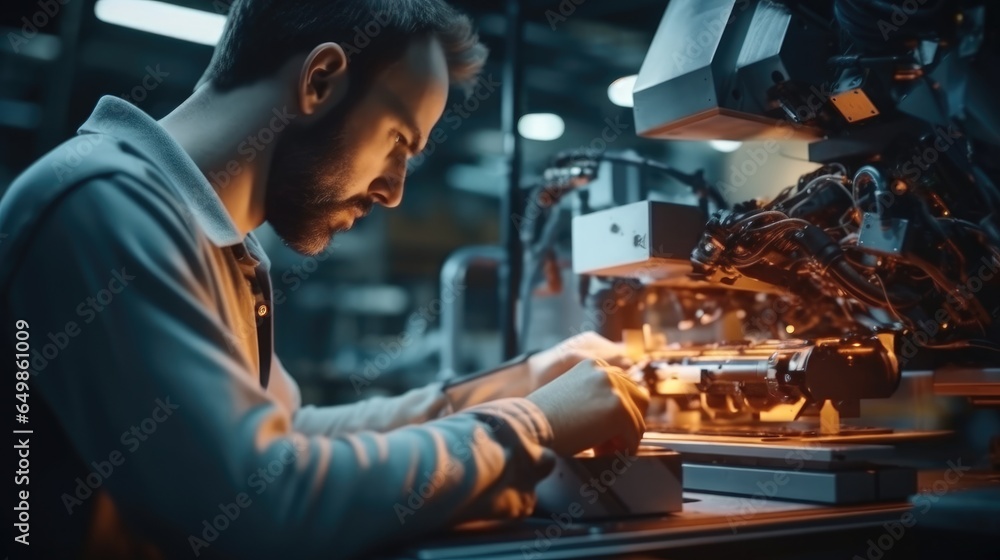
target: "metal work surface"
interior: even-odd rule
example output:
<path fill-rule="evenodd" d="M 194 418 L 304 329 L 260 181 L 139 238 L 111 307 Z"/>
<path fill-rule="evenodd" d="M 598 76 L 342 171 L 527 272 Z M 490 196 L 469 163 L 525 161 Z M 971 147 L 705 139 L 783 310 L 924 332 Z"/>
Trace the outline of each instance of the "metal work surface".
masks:
<path fill-rule="evenodd" d="M 724 457 L 754 462 L 775 463 L 792 468 L 803 463 L 843 463 L 870 462 L 891 459 L 893 455 L 893 448 L 888 445 L 833 443 L 826 443 L 794 438 L 753 438 L 722 436 L 691 436 L 680 434 L 647 433 L 643 443 L 649 446 L 658 446 L 680 452 L 685 456 L 701 456 Z"/>
<path fill-rule="evenodd" d="M 685 491 L 683 512 L 661 516 L 625 517 L 594 523 L 575 522 L 564 515 L 531 518 L 521 523 L 470 527 L 424 541 L 418 545 L 382 558 L 440 560 L 481 558 L 490 560 L 511 559 L 547 560 L 578 558 L 670 558 L 676 560 L 735 557 L 792 560 L 812 558 L 867 558 L 871 560 L 953 557 L 995 559 L 1000 550 L 1000 474 L 962 469 L 919 471 L 918 490 L 907 500 L 852 506 L 834 506 L 780 501 L 762 491 L 758 496 L 738 497 Z"/>
<path fill-rule="evenodd" d="M 684 487 L 689 490 L 721 493 L 746 496 L 752 499 L 766 498 L 830 504 L 869 503 L 879 501 L 896 501 L 905 500 L 916 492 L 916 472 L 911 469 L 863 469 L 828 471 L 808 471 L 774 468 L 754 468 L 725 465 L 710 465 L 690 463 L 684 465 Z"/>
<path fill-rule="evenodd" d="M 907 502 L 849 507 L 834 507 L 686 492 L 684 510 L 679 513 L 653 518 L 648 517 L 586 524 L 561 524 L 556 519 L 532 519 L 516 525 L 464 531 L 436 540 L 429 541 L 396 557 L 432 560 L 480 558 L 497 559 L 553 559 L 586 558 L 678 549 L 735 542 L 874 527 L 897 519 L 912 506 Z"/>

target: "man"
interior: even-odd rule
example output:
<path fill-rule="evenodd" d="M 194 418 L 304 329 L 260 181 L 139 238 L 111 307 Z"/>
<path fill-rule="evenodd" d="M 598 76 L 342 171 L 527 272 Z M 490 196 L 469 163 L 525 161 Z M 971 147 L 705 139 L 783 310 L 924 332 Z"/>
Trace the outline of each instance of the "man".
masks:
<path fill-rule="evenodd" d="M 450 85 L 467 85 L 481 69 L 485 55 L 468 19 L 438 0 L 237 0 L 211 64 L 194 95 L 158 123 L 122 100 L 104 97 L 77 137 L 45 156 L 16 181 L 0 203 L 0 230 L 10 235 L 0 247 L 5 331 L 28 334 L 32 348 L 16 367 L 30 371 L 32 424 L 44 426 L 31 434 L 34 547 L 51 547 L 66 557 L 276 557 L 290 552 L 298 557 L 353 557 L 465 521 L 522 517 L 534 507 L 533 487 L 550 470 L 554 456 L 600 446 L 635 451 L 641 438 L 647 395 L 607 362 L 583 358 L 615 359 L 619 347 L 595 335 L 584 335 L 498 372 L 445 388 L 437 384 L 397 397 L 332 408 L 301 407 L 297 387 L 271 349 L 272 314 L 266 257 L 251 232 L 267 220 L 288 245 L 304 254 L 316 254 L 378 204 L 391 208 L 401 203 L 407 159 L 419 152 L 443 112 Z M 350 42 L 373 20 L 380 30 L 363 49 Z"/>

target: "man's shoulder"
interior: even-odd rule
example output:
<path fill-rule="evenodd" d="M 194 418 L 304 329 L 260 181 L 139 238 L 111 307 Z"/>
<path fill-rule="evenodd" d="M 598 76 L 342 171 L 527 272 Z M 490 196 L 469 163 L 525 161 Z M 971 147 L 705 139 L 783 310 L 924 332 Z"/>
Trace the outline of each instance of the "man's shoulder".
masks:
<path fill-rule="evenodd" d="M 37 205 L 62 196 L 68 191 L 91 180 L 119 175 L 131 176 L 144 182 L 149 182 L 151 187 L 161 186 L 162 181 L 158 176 L 155 165 L 127 144 L 109 135 L 88 133 L 76 136 L 64 142 L 40 158 L 19 176 L 15 180 L 0 201 L 0 209 L 14 205 Z"/>
<path fill-rule="evenodd" d="M 164 173 L 140 152 L 127 143 L 106 134 L 87 133 L 75 136 L 47 153 L 16 178 L 0 201 L 0 229 L 10 236 L 37 219 L 60 201 L 87 184 L 99 181 L 130 185 L 134 196 L 168 200 L 173 206 L 183 207 L 179 193 Z"/>
<path fill-rule="evenodd" d="M 38 227 L 58 217 L 59 227 L 87 229 L 88 224 L 96 225 L 106 221 L 109 227 L 97 228 L 108 234 L 134 235 L 136 230 L 125 226 L 139 220 L 146 227 L 170 228 L 173 234 L 186 230 L 191 235 L 191 216 L 177 191 L 163 172 L 131 146 L 111 136 L 100 134 L 82 134 L 65 142 L 42 157 L 17 178 L 0 200 L 0 231 L 5 235 L 0 244 L 0 260 L 16 259 Z"/>

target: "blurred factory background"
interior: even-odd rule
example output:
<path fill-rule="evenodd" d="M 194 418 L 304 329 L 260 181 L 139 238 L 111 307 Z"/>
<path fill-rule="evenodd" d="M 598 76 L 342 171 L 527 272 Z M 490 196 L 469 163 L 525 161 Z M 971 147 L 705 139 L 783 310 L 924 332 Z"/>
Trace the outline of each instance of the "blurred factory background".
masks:
<path fill-rule="evenodd" d="M 503 226 L 502 201 L 509 188 L 509 161 L 501 125 L 508 38 L 506 2 L 499 0 L 451 0 L 474 18 L 491 55 L 482 84 L 469 100 L 455 93 L 427 155 L 412 169 L 402 207 L 392 211 L 380 209 L 318 258 L 305 258 L 286 249 L 266 229 L 261 233 L 274 265 L 272 273 L 278 306 L 277 349 L 284 363 L 302 385 L 306 402 L 342 402 L 377 393 L 392 393 L 433 380 L 442 367 L 441 303 L 451 303 L 451 294 L 442 293 L 440 275 L 446 260 L 463 246 L 499 246 Z M 168 3 L 136 0 L 4 0 L 0 24 L 0 192 L 35 159 L 73 134 L 102 95 L 121 96 L 159 120 L 185 99 L 207 65 L 229 1 L 172 0 Z M 704 168 L 707 178 L 744 198 L 777 191 L 814 166 L 805 162 L 803 146 L 781 144 L 780 153 L 764 152 L 760 144 L 649 141 L 635 136 L 630 98 L 633 84 L 667 4 L 666 0 L 522 0 L 520 143 L 522 186 L 531 186 L 554 155 L 567 150 L 588 148 L 635 152 L 691 172 Z M 463 290 L 466 310 L 453 369 L 467 373 L 496 364 L 502 359 L 497 275 L 494 267 L 473 267 Z M 568 270 L 568 250 L 559 254 L 567 280 L 561 290 L 536 289 L 527 346 L 541 347 L 570 336 L 582 326 L 578 291 Z M 641 180 L 650 198 L 696 204 L 689 188 L 657 175 Z M 766 172 L 756 173 L 760 157 L 770 158 Z"/>

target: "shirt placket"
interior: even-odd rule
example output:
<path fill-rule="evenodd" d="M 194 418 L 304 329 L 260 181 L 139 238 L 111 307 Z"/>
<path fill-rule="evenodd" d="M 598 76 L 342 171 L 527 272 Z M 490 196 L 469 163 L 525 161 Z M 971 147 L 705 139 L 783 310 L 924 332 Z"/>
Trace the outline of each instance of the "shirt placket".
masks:
<path fill-rule="evenodd" d="M 243 244 L 232 246 L 232 250 L 240 269 L 247 281 L 253 295 L 253 315 L 255 319 L 259 365 L 259 380 L 262 387 L 266 389 L 268 385 L 273 347 L 273 306 L 272 289 L 269 275 L 262 265 L 260 260 Z"/>

